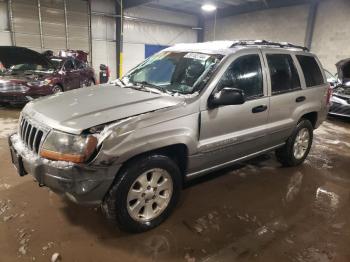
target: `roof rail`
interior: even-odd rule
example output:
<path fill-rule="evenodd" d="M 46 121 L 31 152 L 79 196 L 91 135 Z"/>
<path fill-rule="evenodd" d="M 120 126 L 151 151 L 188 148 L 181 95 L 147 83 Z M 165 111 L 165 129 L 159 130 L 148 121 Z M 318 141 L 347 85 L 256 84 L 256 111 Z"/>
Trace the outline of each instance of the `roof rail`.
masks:
<path fill-rule="evenodd" d="M 231 46 L 231 47 L 240 46 L 254 46 L 258 45 L 263 46 L 275 46 L 283 48 L 295 48 L 300 49 L 304 51 L 309 51 L 309 49 L 307 47 L 296 45 L 286 42 L 276 42 L 264 40 L 236 40 Z"/>

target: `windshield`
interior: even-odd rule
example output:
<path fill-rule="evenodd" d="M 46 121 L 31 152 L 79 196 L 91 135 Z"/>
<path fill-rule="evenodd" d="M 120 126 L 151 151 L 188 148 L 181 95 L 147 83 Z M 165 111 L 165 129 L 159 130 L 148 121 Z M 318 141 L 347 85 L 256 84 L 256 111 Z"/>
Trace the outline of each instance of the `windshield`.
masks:
<path fill-rule="evenodd" d="M 200 91 L 204 87 L 210 76 L 223 56 L 221 55 L 212 55 L 200 53 L 184 52 L 168 52 L 166 51 L 155 54 L 125 75 L 121 80 L 126 86 L 135 85 L 141 85 L 158 89 L 164 92 L 172 93 L 189 94 Z"/>

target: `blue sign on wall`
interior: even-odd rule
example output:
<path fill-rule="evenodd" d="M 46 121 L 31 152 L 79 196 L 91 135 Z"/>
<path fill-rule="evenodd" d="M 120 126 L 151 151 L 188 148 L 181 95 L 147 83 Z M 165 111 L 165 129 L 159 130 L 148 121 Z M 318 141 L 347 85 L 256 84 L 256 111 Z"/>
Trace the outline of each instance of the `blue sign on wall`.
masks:
<path fill-rule="evenodd" d="M 160 45 L 155 45 L 145 44 L 145 58 L 147 58 L 152 55 L 170 46 Z"/>

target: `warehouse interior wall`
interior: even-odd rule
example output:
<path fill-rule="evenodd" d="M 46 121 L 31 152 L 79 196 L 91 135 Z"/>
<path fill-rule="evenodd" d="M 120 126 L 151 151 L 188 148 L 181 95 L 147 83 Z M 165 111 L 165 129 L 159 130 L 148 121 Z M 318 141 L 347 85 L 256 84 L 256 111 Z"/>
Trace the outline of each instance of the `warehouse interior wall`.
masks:
<path fill-rule="evenodd" d="M 215 40 L 252 39 L 263 39 L 275 41 L 283 41 L 304 45 L 307 22 L 309 9 L 309 5 L 299 5 L 295 6 L 263 10 L 219 19 L 216 21 Z M 319 3 L 317 12 L 311 50 L 314 53 L 320 58 L 324 68 L 333 73 L 337 72 L 336 71 L 335 63 L 342 59 L 350 57 L 350 45 L 348 44 L 350 23 L 349 15 L 350 11 L 350 1 L 346 0 L 324 0 Z M 214 40 L 213 18 L 205 23 L 205 40 L 208 41 Z"/>
<path fill-rule="evenodd" d="M 115 0 L 91 0 L 91 17 L 92 51 L 92 65 L 95 70 L 97 77 L 99 74 L 99 68 L 100 64 L 106 64 L 110 69 L 111 79 L 115 79 L 117 70 L 116 67 L 116 26 L 115 19 L 113 16 L 115 13 Z"/>
<path fill-rule="evenodd" d="M 123 53 L 122 74 L 124 74 L 141 62 L 147 57 L 146 52 L 146 46 L 154 46 L 154 48 L 161 46 L 166 47 L 177 43 L 188 42 L 197 42 L 197 31 L 190 28 L 197 26 L 197 19 L 194 15 L 183 14 L 179 15 L 178 13 L 141 6 L 128 9 L 124 11 L 124 15 L 130 19 L 124 19 L 123 28 Z M 116 78 L 116 33 L 115 12 L 115 0 L 91 0 L 92 55 L 92 64 L 98 76 L 100 64 L 106 64 L 111 69 L 111 79 Z"/>
<path fill-rule="evenodd" d="M 10 30 L 9 25 L 9 19 L 8 14 L 7 1 L 5 0 L 0 0 L 0 45 L 12 45 L 11 38 Z"/>
<path fill-rule="evenodd" d="M 331 72 L 336 73 L 335 63 L 346 58 L 350 58 L 350 46 L 349 42 L 350 38 L 350 21 L 349 17 L 350 11 L 350 0 L 325 0 L 320 3 L 317 14 L 314 34 L 311 49 L 315 53 L 317 54 L 323 65 L 327 69 Z"/>
<path fill-rule="evenodd" d="M 123 74 L 125 73 L 145 59 L 145 45 L 164 46 L 170 46 L 178 43 L 197 42 L 197 31 L 192 29 L 192 27 L 196 27 L 198 22 L 196 16 L 181 13 L 181 14 L 170 11 L 161 10 L 154 8 L 140 6 L 125 10 L 125 16 L 136 17 L 141 20 L 137 20 L 124 19 L 124 34 L 123 57 Z M 147 21 L 148 19 L 153 21 Z"/>
<path fill-rule="evenodd" d="M 308 5 L 300 5 L 283 8 L 269 9 L 263 11 L 259 11 L 218 19 L 216 23 L 215 38 L 216 40 L 247 39 L 263 39 L 277 41 L 284 41 L 291 42 L 296 44 L 303 45 L 304 41 L 308 14 Z M 214 32 L 213 28 L 214 24 L 214 20 L 210 20 L 205 23 L 205 40 L 214 40 Z"/>

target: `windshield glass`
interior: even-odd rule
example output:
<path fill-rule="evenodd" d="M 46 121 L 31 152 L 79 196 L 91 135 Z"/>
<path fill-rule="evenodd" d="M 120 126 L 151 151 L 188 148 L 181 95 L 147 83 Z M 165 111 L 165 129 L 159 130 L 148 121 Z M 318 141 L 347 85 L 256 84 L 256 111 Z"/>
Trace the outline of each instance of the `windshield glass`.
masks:
<path fill-rule="evenodd" d="M 197 91 L 198 92 L 203 88 L 214 70 L 223 56 L 221 55 L 212 55 L 200 53 L 184 52 L 168 52 L 166 51 L 155 54 L 125 75 L 121 80 L 126 86 L 133 85 L 142 85 L 158 89 L 164 92 L 187 94 L 191 94 Z"/>

